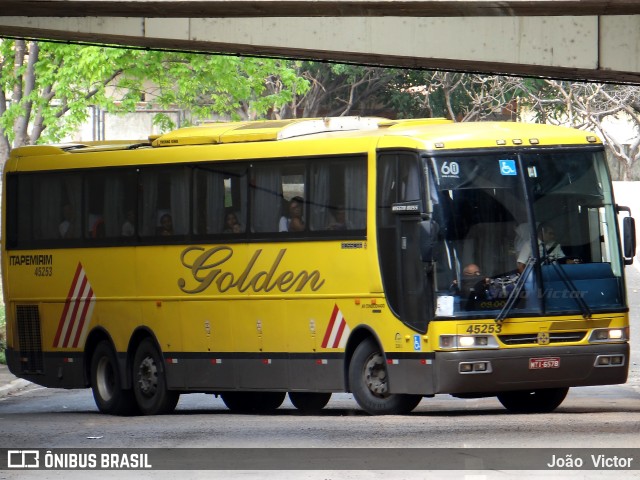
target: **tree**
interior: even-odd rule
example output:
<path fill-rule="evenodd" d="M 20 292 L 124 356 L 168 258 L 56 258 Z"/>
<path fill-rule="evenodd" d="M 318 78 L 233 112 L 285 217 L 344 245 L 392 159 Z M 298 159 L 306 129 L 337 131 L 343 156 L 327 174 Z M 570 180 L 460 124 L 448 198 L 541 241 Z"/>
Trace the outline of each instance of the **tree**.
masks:
<path fill-rule="evenodd" d="M 433 117 L 442 116 L 458 121 L 472 121 L 498 119 L 516 119 L 522 116 L 533 116 L 537 122 L 569 126 L 595 132 L 602 137 L 611 155 L 615 160 L 612 170 L 615 176 L 627 181 L 635 177 L 640 161 L 640 90 L 637 86 L 560 81 L 556 80 L 445 72 L 429 72 L 407 71 L 393 94 L 398 116 L 418 117 L 423 116 Z M 625 136 L 618 131 L 621 123 L 629 125 L 632 133 Z"/>
<path fill-rule="evenodd" d="M 394 95 L 395 106 L 400 116 L 413 117 L 444 117 L 458 122 L 467 121 L 516 119 L 517 113 L 517 100 L 520 93 L 520 79 L 497 75 L 484 75 L 437 71 L 406 71 L 398 78 L 399 82 Z"/>
<path fill-rule="evenodd" d="M 396 83 L 395 79 L 402 74 L 402 70 L 375 67 L 313 62 L 304 62 L 298 65 L 297 77 L 304 78 L 309 84 L 309 88 L 302 94 L 295 95 L 290 102 L 279 114 L 283 118 L 359 115 L 389 115 L 393 110 L 392 92 Z"/>
<path fill-rule="evenodd" d="M 151 98 L 158 106 L 182 108 L 190 112 L 188 121 L 193 122 L 219 116 L 250 119 L 267 117 L 308 88 L 308 81 L 298 77 L 295 62 L 269 59 L 177 53 L 4 39 L 0 41 L 0 161 L 7 159 L 10 148 L 42 142 L 57 142 L 75 130 L 88 118 L 90 105 L 95 105 L 111 113 L 134 111 L 143 96 Z M 160 116 L 155 120 L 165 129 L 174 127 L 167 117 Z"/>
<path fill-rule="evenodd" d="M 309 82 L 298 76 L 299 62 L 275 59 L 159 52 L 147 52 L 142 62 L 133 70 L 126 72 L 136 78 L 145 77 L 151 86 L 147 90 L 146 94 L 154 103 L 163 107 L 178 106 L 189 111 L 189 122 L 194 123 L 200 120 L 221 117 L 236 120 L 254 120 L 262 118 L 279 118 L 281 110 L 297 95 L 303 94 L 308 90 Z M 158 116 L 157 122 L 162 123 L 165 128 L 174 128 L 168 117 Z"/>
<path fill-rule="evenodd" d="M 600 133 L 620 167 L 622 178 L 631 179 L 640 159 L 640 90 L 631 86 L 563 82 L 553 80 L 448 72 L 410 70 L 274 59 L 179 53 L 0 39 L 0 162 L 7 158 L 10 148 L 41 142 L 58 142 L 87 120 L 92 104 L 111 113 L 134 111 L 142 97 L 156 107 L 185 110 L 187 124 L 209 119 L 245 120 L 354 115 L 386 116 L 392 118 L 444 117 L 457 121 L 517 119 L 526 108 L 541 122 L 563 124 Z M 633 126 L 634 136 L 631 140 L 614 135 L 610 125 L 611 118 L 623 118 Z M 162 131 L 175 127 L 169 116 L 158 114 L 154 120 Z"/>
<path fill-rule="evenodd" d="M 111 110 L 116 110 L 113 100 L 106 97 L 107 85 L 117 85 L 118 79 L 126 69 L 130 68 L 143 53 L 139 51 L 98 47 L 81 47 L 74 45 L 47 43 L 19 40 L 0 40 L 0 161 L 5 160 L 11 147 L 34 144 L 40 140 L 48 142 L 58 141 L 76 128 L 87 118 L 89 104 L 100 105 Z M 127 110 L 136 100 L 136 92 L 124 91 L 120 98 L 120 108 Z"/>
<path fill-rule="evenodd" d="M 634 170 L 640 162 L 640 90 L 637 86 L 558 81 L 554 80 L 541 80 L 535 85 L 529 84 L 526 89 L 526 100 L 536 116 L 537 120 L 547 123 L 560 124 L 597 132 L 601 136 L 617 163 L 612 170 L 619 170 L 618 176 L 623 180 L 634 179 Z M 629 139 L 618 134 L 616 125 L 611 121 L 616 119 L 628 123 L 633 134 Z"/>

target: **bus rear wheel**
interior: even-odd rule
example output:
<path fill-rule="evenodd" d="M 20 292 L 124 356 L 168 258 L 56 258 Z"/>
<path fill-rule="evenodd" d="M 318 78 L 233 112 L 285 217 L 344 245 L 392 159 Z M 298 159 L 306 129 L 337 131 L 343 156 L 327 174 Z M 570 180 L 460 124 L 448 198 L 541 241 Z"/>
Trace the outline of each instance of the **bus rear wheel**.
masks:
<path fill-rule="evenodd" d="M 116 355 L 111 345 L 108 341 L 101 341 L 97 346 L 91 358 L 91 366 L 90 374 L 92 391 L 95 402 L 100 412 L 115 415 L 130 415 L 136 413 L 136 404 L 132 389 L 123 389 L 121 374 L 117 361 Z"/>
<path fill-rule="evenodd" d="M 332 393 L 320 392 L 289 392 L 288 394 L 291 402 L 295 408 L 303 412 L 308 413 L 317 412 L 323 409 L 328 403 L 331 398 Z"/>
<path fill-rule="evenodd" d="M 368 338 L 357 346 L 349 366 L 349 382 L 353 395 L 360 407 L 370 414 L 375 415 L 397 415 L 409 413 L 415 408 L 422 399 L 421 395 L 399 394 L 392 394 L 388 392 L 388 379 L 386 366 L 383 355 L 376 342 Z"/>
<path fill-rule="evenodd" d="M 549 413 L 556 409 L 564 400 L 568 392 L 569 388 L 553 388 L 547 389 L 506 392 L 497 395 L 498 401 L 508 410 L 513 413 Z"/>
<path fill-rule="evenodd" d="M 234 391 L 232 392 L 225 392 L 220 394 L 223 401 L 230 410 L 237 413 L 271 413 L 281 406 L 287 393 L 283 392 L 248 392 Z"/>
<path fill-rule="evenodd" d="M 146 337 L 139 345 L 134 356 L 132 375 L 135 398 L 141 413 L 148 415 L 154 415 L 170 413 L 175 409 L 179 399 L 179 392 L 168 390 L 166 380 L 163 360 L 152 340 Z"/>

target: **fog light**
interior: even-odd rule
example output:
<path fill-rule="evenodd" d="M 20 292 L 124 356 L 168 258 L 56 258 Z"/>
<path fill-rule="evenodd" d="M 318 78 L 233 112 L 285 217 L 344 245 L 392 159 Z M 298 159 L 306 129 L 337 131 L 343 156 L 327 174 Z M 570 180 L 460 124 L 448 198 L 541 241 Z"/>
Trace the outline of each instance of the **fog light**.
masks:
<path fill-rule="evenodd" d="M 460 373 L 468 373 L 472 371 L 473 371 L 473 364 L 469 363 L 462 363 L 459 365 L 459 369 Z"/>
<path fill-rule="evenodd" d="M 492 373 L 491 363 L 488 361 L 479 361 L 477 362 L 463 362 L 459 363 L 459 374 L 481 374 Z"/>
<path fill-rule="evenodd" d="M 487 364 L 483 362 L 479 362 L 474 364 L 474 371 L 483 372 L 487 370 Z"/>
<path fill-rule="evenodd" d="M 625 355 L 601 355 L 596 358 L 595 367 L 619 367 L 625 364 Z"/>

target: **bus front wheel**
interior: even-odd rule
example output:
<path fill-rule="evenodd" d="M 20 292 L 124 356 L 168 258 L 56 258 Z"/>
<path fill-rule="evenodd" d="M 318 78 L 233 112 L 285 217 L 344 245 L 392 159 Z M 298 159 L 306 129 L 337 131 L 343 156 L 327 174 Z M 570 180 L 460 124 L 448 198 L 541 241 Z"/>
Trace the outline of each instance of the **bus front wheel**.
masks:
<path fill-rule="evenodd" d="M 113 349 L 108 341 L 101 341 L 97 346 L 91 358 L 91 386 L 95 402 L 100 412 L 115 415 L 128 415 L 136 413 L 136 404 L 132 389 L 122 389 L 122 380 L 115 353 Z"/>
<path fill-rule="evenodd" d="M 569 388 L 553 388 L 547 389 L 506 392 L 497 395 L 498 401 L 508 410 L 513 413 L 549 413 L 556 409 L 564 400 L 568 392 Z"/>
<path fill-rule="evenodd" d="M 145 338 L 140 344 L 135 352 L 132 371 L 133 389 L 136 401 L 141 412 L 146 415 L 154 415 L 170 413 L 175 409 L 179 399 L 179 392 L 168 390 L 165 375 L 164 364 L 161 356 L 151 339 Z"/>
<path fill-rule="evenodd" d="M 332 393 L 320 392 L 289 392 L 289 398 L 294 407 L 302 412 L 308 413 L 317 412 L 323 409 L 328 403 L 331 398 Z"/>
<path fill-rule="evenodd" d="M 349 366 L 349 383 L 353 394 L 359 406 L 371 415 L 392 415 L 405 414 L 411 412 L 423 398 L 419 395 L 401 394 L 392 394 L 388 392 L 388 376 L 383 354 L 374 340 L 368 338 L 357 346 Z"/>

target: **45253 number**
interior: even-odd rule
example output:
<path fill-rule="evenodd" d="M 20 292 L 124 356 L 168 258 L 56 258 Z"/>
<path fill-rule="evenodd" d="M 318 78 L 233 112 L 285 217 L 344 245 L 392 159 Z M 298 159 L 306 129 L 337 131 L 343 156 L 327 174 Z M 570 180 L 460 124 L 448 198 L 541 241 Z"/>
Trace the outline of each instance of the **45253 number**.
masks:
<path fill-rule="evenodd" d="M 473 334 L 479 334 L 486 333 L 490 334 L 495 333 L 500 333 L 502 329 L 502 325 L 496 324 L 472 324 L 466 329 L 466 333 Z"/>
<path fill-rule="evenodd" d="M 35 268 L 34 275 L 37 277 L 51 277 L 53 273 L 53 268 L 50 266 L 40 266 Z"/>

